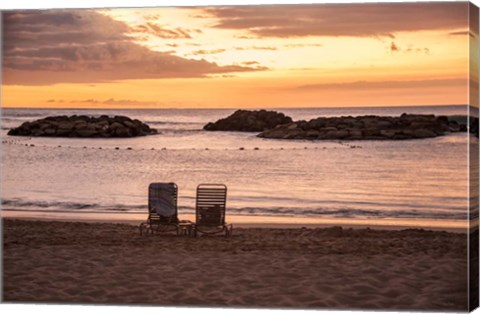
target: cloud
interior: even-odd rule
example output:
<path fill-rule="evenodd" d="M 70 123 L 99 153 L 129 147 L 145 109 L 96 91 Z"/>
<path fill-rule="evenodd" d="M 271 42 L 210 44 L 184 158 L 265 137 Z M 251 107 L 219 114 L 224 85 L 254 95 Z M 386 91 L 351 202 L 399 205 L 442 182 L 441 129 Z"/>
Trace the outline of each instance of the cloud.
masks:
<path fill-rule="evenodd" d="M 258 39 L 258 37 L 257 36 L 253 36 L 239 35 L 235 35 L 232 37 L 239 39 Z"/>
<path fill-rule="evenodd" d="M 429 55 L 430 53 L 430 49 L 428 48 L 417 48 L 409 47 L 403 51 L 407 52 L 411 52 L 422 53 Z"/>
<path fill-rule="evenodd" d="M 30 85 L 45 85 L 59 83 L 90 83 L 132 79 L 204 77 L 214 74 L 224 74 L 237 72 L 265 70 L 266 68 L 253 68 L 235 65 L 222 66 L 205 60 L 195 60 L 183 58 L 167 52 L 156 52 L 133 42 L 129 35 L 131 30 L 127 25 L 91 10 L 43 10 L 39 11 L 12 11 L 3 13 L 3 84 Z"/>
<path fill-rule="evenodd" d="M 467 30 L 463 30 L 465 31 L 456 31 L 450 32 L 447 34 L 452 35 L 473 35 Z"/>
<path fill-rule="evenodd" d="M 403 53 L 423 53 L 429 55 L 430 53 L 430 49 L 425 47 L 423 48 L 416 48 L 411 45 L 410 45 L 406 48 L 400 48 L 396 43 L 392 41 L 389 48 L 389 51 L 392 53 L 402 52 Z"/>
<path fill-rule="evenodd" d="M 91 99 L 77 100 L 73 100 L 69 101 L 69 103 L 74 104 L 87 104 L 100 105 L 123 106 L 156 106 L 163 105 L 163 103 L 162 102 L 150 101 L 143 101 L 128 99 L 119 99 L 119 100 L 112 98 L 101 100 L 90 98 Z"/>
<path fill-rule="evenodd" d="M 287 48 L 296 48 L 313 47 L 323 47 L 323 45 L 321 44 L 287 44 L 283 46 Z"/>
<path fill-rule="evenodd" d="M 364 90 L 368 89 L 370 90 L 408 88 L 442 87 L 459 86 L 466 86 L 467 82 L 467 79 L 461 78 L 456 78 L 452 79 L 445 79 L 423 80 L 397 81 L 360 81 L 340 83 L 307 84 L 295 87 L 295 89 L 314 91 L 325 90 L 347 90 L 351 91 L 358 90 Z"/>
<path fill-rule="evenodd" d="M 160 19 L 162 17 L 158 14 L 151 14 L 149 15 L 145 15 L 144 14 L 143 19 L 150 21 L 155 21 Z"/>
<path fill-rule="evenodd" d="M 237 6 L 211 7 L 202 9 L 202 11 L 217 18 L 218 22 L 214 27 L 218 28 L 242 30 L 248 31 L 244 36 L 271 37 L 332 36 L 387 36 L 393 38 L 397 32 L 402 32 L 426 30 L 446 30 L 464 28 L 468 27 L 468 2 L 452 3 L 419 3 L 349 4 L 286 5 L 264 6 Z"/>
<path fill-rule="evenodd" d="M 279 50 L 275 47 L 269 46 L 251 46 L 253 47 L 249 47 L 249 49 L 256 50 L 271 50 L 269 51 Z"/>
<path fill-rule="evenodd" d="M 164 28 L 158 25 L 153 23 L 148 22 L 145 24 L 136 26 L 130 30 L 134 33 L 146 33 L 164 39 L 190 39 L 192 38 L 188 31 L 184 30 L 180 28 L 172 29 Z"/>
<path fill-rule="evenodd" d="M 91 103 L 95 104 L 100 103 L 102 102 L 91 98 L 90 99 L 80 100 L 73 100 L 69 102 L 71 103 Z"/>
<path fill-rule="evenodd" d="M 9 52 L 15 49 L 32 49 L 55 45 L 83 45 L 105 41 L 111 42 L 116 41 L 123 41 L 129 39 L 125 35 L 129 30 L 126 24 L 119 22 L 100 14 L 87 10 L 45 10 L 43 11 L 12 11 L 3 13 L 3 48 L 5 52 Z"/>
<path fill-rule="evenodd" d="M 217 54 L 222 53 L 226 51 L 226 49 L 215 49 L 213 50 L 197 50 L 192 52 L 191 55 L 200 55 Z"/>
<path fill-rule="evenodd" d="M 472 25 L 472 27 L 470 30 L 466 30 L 449 32 L 448 35 L 455 36 L 471 36 L 469 37 L 477 38 L 478 26 L 475 28 L 476 27 Z M 472 21 L 469 22 L 472 23 Z"/>
<path fill-rule="evenodd" d="M 396 44 L 392 41 L 390 47 L 390 51 L 393 52 L 398 52 L 400 50 Z"/>
<path fill-rule="evenodd" d="M 246 47 L 236 47 L 233 49 L 241 51 L 246 50 L 271 50 L 269 51 L 279 50 L 275 47 L 269 46 L 250 46 Z"/>
<path fill-rule="evenodd" d="M 135 26 L 130 28 L 129 32 L 134 33 L 143 33 L 152 35 L 159 38 L 166 39 L 191 39 L 193 38 L 192 34 L 200 34 L 203 32 L 199 29 L 189 29 L 181 28 L 177 27 L 172 29 L 164 27 L 152 22 L 147 22 L 147 23 L 140 25 Z"/>
<path fill-rule="evenodd" d="M 109 98 L 111 99 L 104 100 L 101 104 L 111 105 L 134 106 L 144 105 L 146 106 L 159 105 L 163 104 L 161 102 L 143 101 L 134 100 L 128 99 L 123 99 L 117 100 L 113 98 Z"/>

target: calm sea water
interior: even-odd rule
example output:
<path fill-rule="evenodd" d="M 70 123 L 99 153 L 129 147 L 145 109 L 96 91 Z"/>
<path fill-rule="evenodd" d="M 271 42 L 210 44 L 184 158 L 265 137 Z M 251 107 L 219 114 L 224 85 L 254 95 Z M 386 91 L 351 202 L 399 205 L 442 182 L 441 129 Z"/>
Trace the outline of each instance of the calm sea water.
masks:
<path fill-rule="evenodd" d="M 203 124 L 230 115 L 234 110 L 229 109 L 203 110 L 95 110 L 3 109 L 1 123 L 2 148 L 1 195 L 3 209 L 30 210 L 116 212 L 146 212 L 147 188 L 150 182 L 174 182 L 178 183 L 180 214 L 194 212 L 196 186 L 201 183 L 225 183 L 228 187 L 228 213 L 242 215 L 308 217 L 465 219 L 467 215 L 468 195 L 467 151 L 468 133 L 459 133 L 431 139 L 404 141 L 296 141 L 259 139 L 252 133 L 228 132 L 207 132 L 202 130 Z M 29 120 L 62 114 L 125 115 L 142 120 L 160 131 L 159 135 L 125 139 L 90 139 L 13 137 L 5 135 L 9 129 Z M 320 116 L 359 115 L 369 114 L 384 115 L 398 115 L 402 113 L 433 113 L 439 115 L 466 115 L 466 106 L 437 107 L 278 109 L 294 119 L 309 119 Z"/>

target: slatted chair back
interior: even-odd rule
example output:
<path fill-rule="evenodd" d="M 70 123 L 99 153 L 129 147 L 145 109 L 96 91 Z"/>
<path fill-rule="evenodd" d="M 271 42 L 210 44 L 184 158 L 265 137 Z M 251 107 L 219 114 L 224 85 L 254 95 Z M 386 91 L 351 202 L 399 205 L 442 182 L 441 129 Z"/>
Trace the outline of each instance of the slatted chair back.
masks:
<path fill-rule="evenodd" d="M 225 223 L 225 213 L 226 205 L 227 187 L 223 184 L 201 184 L 197 187 L 196 208 L 196 226 L 223 226 Z"/>
<path fill-rule="evenodd" d="M 178 208 L 177 204 L 178 198 L 178 186 L 174 183 L 150 183 L 148 191 L 148 205 L 149 215 L 148 219 L 151 224 L 172 223 L 178 222 Z"/>

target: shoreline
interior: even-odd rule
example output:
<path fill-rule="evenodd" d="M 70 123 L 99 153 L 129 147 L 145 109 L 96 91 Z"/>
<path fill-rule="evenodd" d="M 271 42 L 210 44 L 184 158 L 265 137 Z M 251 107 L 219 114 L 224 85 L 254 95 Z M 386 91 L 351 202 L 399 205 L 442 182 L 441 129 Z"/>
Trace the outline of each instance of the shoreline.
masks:
<path fill-rule="evenodd" d="M 245 228 L 279 228 L 283 229 L 294 228 L 314 228 L 337 227 L 350 228 L 357 229 L 368 228 L 380 230 L 392 230 L 415 229 L 434 230 L 461 233 L 466 233 L 471 226 L 466 219 L 461 221 L 445 219 L 415 219 L 393 218 L 374 219 L 366 218 L 326 218 L 292 217 L 284 216 L 280 217 L 270 216 L 227 215 L 227 222 L 232 224 L 236 227 Z M 122 212 L 118 213 L 104 212 L 80 212 L 45 210 L 33 211 L 35 210 L 15 210 L 1 209 L 0 214 L 1 219 L 14 219 L 48 221 L 75 222 L 98 223 L 112 223 L 132 225 L 138 226 L 140 223 L 145 221 L 147 217 L 147 213 L 134 213 Z M 180 214 L 179 219 L 186 220 L 195 221 L 195 214 Z"/>
<path fill-rule="evenodd" d="M 3 301 L 44 303 L 203 306 L 266 308 L 420 310 L 467 311 L 467 236 L 464 234 L 414 229 L 398 231 L 389 230 L 328 228 L 294 229 L 266 228 L 237 228 L 231 237 L 207 236 L 188 238 L 171 234 L 140 236 L 136 227 L 128 224 L 39 221 L 3 219 L 4 244 L 3 265 Z"/>

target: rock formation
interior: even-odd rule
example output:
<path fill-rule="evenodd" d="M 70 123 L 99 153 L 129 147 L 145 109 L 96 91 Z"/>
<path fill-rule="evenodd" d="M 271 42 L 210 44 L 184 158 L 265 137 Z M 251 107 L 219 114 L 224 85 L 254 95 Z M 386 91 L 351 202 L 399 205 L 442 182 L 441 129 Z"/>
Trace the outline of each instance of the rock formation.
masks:
<path fill-rule="evenodd" d="M 246 110 L 238 110 L 226 118 L 221 119 L 215 122 L 211 122 L 204 126 L 204 129 L 210 131 L 231 131 L 254 132 L 262 132 L 273 128 L 279 125 L 292 122 L 291 118 L 281 113 L 274 111 L 258 110 L 254 111 Z"/>
<path fill-rule="evenodd" d="M 22 136 L 32 136 L 37 137 L 41 136 L 48 137 L 83 137 L 87 138 L 94 137 L 131 137 L 157 134 L 156 130 L 151 128 L 146 124 L 136 119 L 132 120 L 131 118 L 124 116 L 116 116 L 112 117 L 104 115 L 98 117 L 94 117 L 82 115 L 75 115 L 71 116 L 53 116 L 30 122 L 26 122 L 16 128 L 11 129 L 7 135 Z"/>
<path fill-rule="evenodd" d="M 298 121 L 285 124 L 279 125 L 272 129 L 262 132 L 258 136 L 263 138 L 286 139 L 301 139 L 322 140 L 326 139 L 343 140 L 397 140 L 427 138 L 443 135 L 448 132 L 458 132 L 467 131 L 466 126 L 448 118 L 447 116 L 422 115 L 410 114 L 403 114 L 399 117 L 375 116 L 374 115 L 353 117 L 352 116 L 340 117 L 318 118 L 308 121 Z"/>

